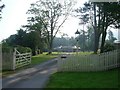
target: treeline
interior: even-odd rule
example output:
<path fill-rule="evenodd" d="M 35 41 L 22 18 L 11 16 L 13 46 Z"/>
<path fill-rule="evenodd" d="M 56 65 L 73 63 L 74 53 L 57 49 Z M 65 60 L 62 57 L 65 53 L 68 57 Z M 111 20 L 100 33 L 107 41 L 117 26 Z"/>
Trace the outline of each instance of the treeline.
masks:
<path fill-rule="evenodd" d="M 18 32 L 17 33 L 2 41 L 3 42 L 3 46 L 7 46 L 7 47 L 11 46 L 12 47 L 16 47 L 20 46 L 32 48 L 31 49 L 34 56 L 39 49 L 40 52 L 41 53 L 45 51 L 49 51 L 49 46 L 47 42 L 47 37 L 40 38 L 38 32 L 34 31 L 29 31 L 29 32 L 25 30 L 21 29 L 16 31 Z M 77 44 L 77 38 L 78 40 L 78 44 L 81 49 L 81 51 L 94 51 L 94 29 L 91 27 L 87 27 L 87 30 L 85 31 L 81 30 L 79 36 L 77 37 L 55 37 L 53 41 L 53 45 L 52 48 L 55 48 L 61 46 L 76 46 Z M 116 39 L 113 34 L 112 31 L 109 30 L 108 34 L 108 38 L 105 43 L 105 47 L 104 51 L 109 51 L 115 49 L 114 44 L 114 42 Z"/>
<path fill-rule="evenodd" d="M 17 31 L 17 34 L 12 35 L 8 38 L 4 40 L 3 41 L 3 45 L 7 44 L 8 46 L 15 47 L 19 45 L 19 46 L 28 47 L 32 49 L 33 56 L 34 54 L 35 56 L 35 51 L 39 49 L 39 51 L 40 49 L 42 54 L 42 51 L 46 49 L 47 47 L 46 43 L 44 42 L 46 42 L 45 38 L 41 38 L 41 39 L 40 41 L 39 36 L 37 32 L 36 31 L 32 31 L 28 32 L 22 29 L 21 29 Z"/>
<path fill-rule="evenodd" d="M 95 3 L 91 3 L 89 2 L 84 4 L 84 6 L 77 9 L 73 10 L 73 6 L 75 5 L 75 2 L 70 0 L 66 0 L 62 3 L 59 2 L 59 0 L 40 0 L 30 5 L 32 6 L 30 8 L 27 12 L 30 16 L 27 20 L 28 21 L 27 25 L 23 25 L 20 30 L 17 31 L 17 34 L 12 35 L 7 39 L 2 41 L 4 45 L 5 43 L 13 47 L 16 47 L 14 46 L 18 45 L 26 47 L 30 47 L 32 50 L 33 55 L 35 55 L 35 52 L 39 49 L 41 54 L 44 51 L 48 51 L 48 54 L 51 54 L 54 47 L 61 46 L 59 45 L 64 45 L 75 46 L 77 42 L 76 41 L 78 38 L 78 43 L 82 51 L 94 51 L 94 53 L 97 53 L 98 50 L 100 50 L 100 53 L 114 49 L 113 44 L 114 41 L 116 40 L 111 31 L 109 31 L 109 38 L 106 42 L 106 38 L 108 30 L 109 27 L 113 28 L 118 29 L 120 28 L 120 3 L 118 2 Z M 66 37 L 57 38 L 56 36 L 60 29 L 67 19 L 68 19 L 69 15 L 73 14 L 74 11 L 75 15 L 71 15 L 79 18 L 77 19 L 80 19 L 80 23 L 79 24 L 84 26 L 88 25 L 87 30 L 79 30 L 80 32 L 79 36 L 75 38 L 71 37 L 72 38 L 64 38 Z M 108 48 L 107 50 L 105 49 Z"/>
<path fill-rule="evenodd" d="M 94 29 L 91 27 L 87 27 L 87 30 L 83 31 L 84 30 L 80 30 L 80 34 L 76 37 L 70 37 L 72 38 L 68 37 L 64 38 L 64 37 L 59 38 L 55 38 L 53 44 L 54 47 L 61 46 L 77 46 L 77 39 L 78 41 L 78 45 L 81 49 L 81 51 L 93 51 L 94 47 Z"/>
<path fill-rule="evenodd" d="M 107 32 L 110 27 L 115 29 L 119 29 L 120 27 L 120 3 L 118 2 L 86 2 L 84 5 L 84 7 L 81 7 L 75 10 L 77 12 L 76 16 L 80 19 L 80 23 L 78 24 L 82 25 L 80 24 L 84 25 L 89 24 L 93 27 L 94 31 L 94 41 L 93 39 L 94 45 L 94 53 L 97 53 L 98 49 L 100 49 L 100 53 L 103 53 L 105 49 L 105 42 L 107 34 Z M 83 43 L 85 43 L 84 40 Z"/>

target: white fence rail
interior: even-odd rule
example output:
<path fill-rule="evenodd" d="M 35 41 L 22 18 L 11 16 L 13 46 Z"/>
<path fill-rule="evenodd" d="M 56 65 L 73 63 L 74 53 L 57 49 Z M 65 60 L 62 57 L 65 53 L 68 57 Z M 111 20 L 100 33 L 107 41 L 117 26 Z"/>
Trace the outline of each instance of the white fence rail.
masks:
<path fill-rule="evenodd" d="M 77 55 L 78 54 L 74 55 L 71 55 L 69 56 L 65 59 L 59 59 L 57 64 L 58 66 L 58 71 L 99 71 L 106 70 L 118 67 L 120 64 L 120 56 L 119 58 L 120 54 L 120 50 L 115 50 L 111 52 L 108 52 L 98 55 L 93 54 L 89 55 L 79 55 L 81 54 Z"/>
<path fill-rule="evenodd" d="M 13 52 L 6 53 L 2 53 L 2 69 L 5 70 L 16 70 L 14 69 L 18 68 L 22 67 L 31 63 L 31 53 L 21 53 L 23 54 L 19 53 L 15 48 L 15 51 Z"/>

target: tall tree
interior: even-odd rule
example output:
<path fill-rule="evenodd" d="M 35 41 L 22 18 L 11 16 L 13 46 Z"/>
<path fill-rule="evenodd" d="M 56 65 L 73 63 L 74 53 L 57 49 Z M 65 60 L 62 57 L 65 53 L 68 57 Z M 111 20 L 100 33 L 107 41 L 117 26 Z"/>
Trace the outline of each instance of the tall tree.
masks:
<path fill-rule="evenodd" d="M 99 44 L 99 39 L 100 35 L 99 31 L 97 27 L 98 23 L 97 25 L 97 16 L 96 3 L 94 3 L 86 2 L 85 4 L 84 2 L 84 7 L 81 7 L 75 10 L 78 14 L 77 17 L 78 15 L 80 20 L 81 19 L 85 24 L 89 23 L 93 26 L 94 30 L 94 36 L 93 34 L 94 38 L 94 42 L 93 40 L 94 44 L 94 53 L 97 53 L 98 48 Z"/>
<path fill-rule="evenodd" d="M 38 48 L 42 51 L 43 48 L 42 48 L 44 45 L 44 43 L 47 43 L 46 36 L 47 38 L 46 31 L 45 32 L 44 27 L 42 23 L 40 22 L 42 21 L 35 21 L 33 17 L 29 17 L 27 21 L 28 21 L 28 25 L 23 25 L 23 28 L 26 28 L 27 31 L 33 32 L 37 33 L 38 37 L 40 43 L 38 44 L 41 46 L 35 48 L 38 49 Z"/>
<path fill-rule="evenodd" d="M 94 39 L 94 30 L 92 26 L 88 26 L 87 29 L 88 29 L 87 32 L 87 50 L 92 51 L 94 51 L 94 41 L 93 43 Z"/>
<path fill-rule="evenodd" d="M 90 21 L 91 19 L 92 19 L 92 20 L 91 25 L 93 26 L 94 30 L 94 53 L 98 53 L 97 52 L 99 45 L 99 41 L 101 34 L 102 36 L 102 40 L 100 48 L 101 52 L 102 53 L 104 49 L 104 45 L 107 33 L 107 30 L 109 26 L 112 26 L 110 25 L 117 27 L 115 28 L 119 28 L 120 26 L 120 4 L 116 2 L 117 3 L 112 3 L 108 2 L 104 3 L 100 2 L 101 3 L 85 3 L 83 8 L 78 9 L 79 12 L 77 13 L 83 12 L 85 17 L 85 15 L 87 15 Z M 87 14 L 89 13 L 87 12 L 93 12 L 93 16 L 90 14 L 92 13 Z M 93 20 L 91 17 L 92 16 L 93 18 Z"/>
<path fill-rule="evenodd" d="M 36 23 L 37 20 L 37 22 L 39 21 L 43 24 L 44 28 L 44 32 L 45 31 L 48 38 L 47 40 L 48 42 L 49 49 L 49 53 L 53 52 L 52 51 L 52 48 L 53 40 L 63 24 L 64 24 L 67 19 L 69 15 L 72 10 L 73 3 L 71 2 L 73 1 L 68 0 L 64 1 L 56 0 L 40 0 L 35 3 L 33 5 L 32 3 L 30 9 L 28 10 L 28 14 L 32 14 Z"/>
<path fill-rule="evenodd" d="M 99 52 L 103 53 L 104 52 L 104 48 L 106 36 L 107 34 L 107 30 L 109 26 L 114 26 L 116 28 L 120 28 L 120 8 L 119 10 L 120 6 L 120 3 L 116 2 L 113 3 L 113 2 L 109 3 L 104 3 L 100 4 L 101 11 L 99 12 L 103 15 L 102 24 L 101 30 L 102 28 L 101 32 L 102 30 L 101 34 L 102 32 L 102 40 L 100 49 L 101 51 Z"/>
<path fill-rule="evenodd" d="M 12 35 L 4 41 L 6 41 L 6 42 L 9 46 L 13 46 L 13 47 L 17 46 L 17 45 L 31 48 L 32 50 L 33 55 L 35 55 L 35 51 L 38 49 L 40 49 L 42 51 L 44 49 L 45 45 L 43 42 L 41 46 L 41 43 L 39 39 L 39 34 L 37 32 L 33 31 L 31 31 L 27 32 L 22 29 L 21 29 L 17 31 L 17 34 Z"/>

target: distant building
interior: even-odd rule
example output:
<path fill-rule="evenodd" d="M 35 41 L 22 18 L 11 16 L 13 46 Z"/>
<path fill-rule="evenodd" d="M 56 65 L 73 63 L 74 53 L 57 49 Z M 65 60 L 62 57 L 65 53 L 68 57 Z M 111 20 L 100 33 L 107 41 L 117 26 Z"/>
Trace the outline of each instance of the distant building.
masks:
<path fill-rule="evenodd" d="M 80 51 L 80 47 L 77 48 L 76 46 L 59 46 L 61 47 L 57 47 L 52 50 L 56 51 L 67 52 L 76 52 L 77 50 Z"/>

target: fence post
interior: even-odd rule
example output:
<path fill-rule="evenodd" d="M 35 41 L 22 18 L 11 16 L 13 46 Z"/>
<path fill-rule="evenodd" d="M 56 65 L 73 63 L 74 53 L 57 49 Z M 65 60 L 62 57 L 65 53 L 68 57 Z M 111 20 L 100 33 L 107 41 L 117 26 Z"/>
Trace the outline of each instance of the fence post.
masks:
<path fill-rule="evenodd" d="M 117 52 L 117 67 L 119 67 L 120 65 L 120 49 L 118 49 Z"/>
<path fill-rule="evenodd" d="M 15 70 L 16 62 L 16 48 L 14 48 L 13 57 L 13 70 Z"/>
<path fill-rule="evenodd" d="M 32 53 L 30 51 L 30 65 L 31 63 Z"/>

